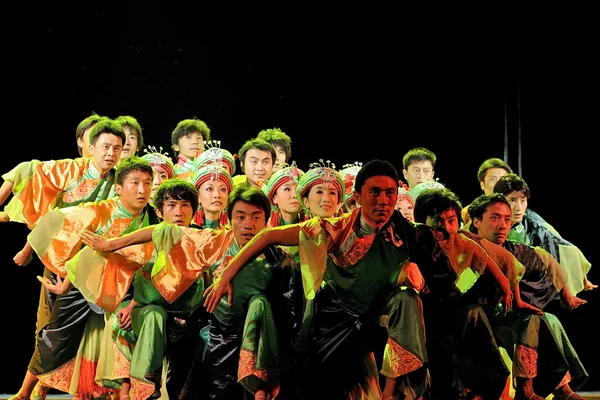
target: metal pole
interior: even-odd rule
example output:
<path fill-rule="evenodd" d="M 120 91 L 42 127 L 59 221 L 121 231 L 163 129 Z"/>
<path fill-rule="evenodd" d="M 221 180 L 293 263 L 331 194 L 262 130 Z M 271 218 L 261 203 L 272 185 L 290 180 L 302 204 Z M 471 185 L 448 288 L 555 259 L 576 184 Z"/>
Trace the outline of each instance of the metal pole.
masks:
<path fill-rule="evenodd" d="M 520 105 L 520 88 L 519 79 L 517 75 L 516 87 L 517 101 L 517 111 L 518 133 L 518 175 L 523 177 L 522 164 L 522 135 Z"/>
<path fill-rule="evenodd" d="M 508 137 L 509 139 L 508 130 L 508 111 L 507 98 L 508 84 L 507 80 L 505 80 L 504 85 L 504 162 L 508 163 L 508 144 L 509 142 Z"/>

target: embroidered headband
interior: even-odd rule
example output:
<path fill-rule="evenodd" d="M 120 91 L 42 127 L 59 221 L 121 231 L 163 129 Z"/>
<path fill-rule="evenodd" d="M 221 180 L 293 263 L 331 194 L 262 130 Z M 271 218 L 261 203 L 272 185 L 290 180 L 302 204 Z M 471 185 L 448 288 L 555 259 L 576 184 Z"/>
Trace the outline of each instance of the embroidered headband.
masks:
<path fill-rule="evenodd" d="M 158 151 L 155 146 L 148 146 L 144 150 L 144 154 L 141 158 L 149 162 L 152 167 L 161 167 L 166 170 L 169 178 L 173 178 L 175 174 L 175 167 L 171 159 L 167 153 L 163 153 L 163 149 L 161 146 Z"/>
<path fill-rule="evenodd" d="M 231 191 L 233 186 L 233 182 L 232 178 L 227 169 L 220 165 L 214 164 L 210 164 L 199 168 L 198 170 L 194 171 L 191 177 L 191 182 L 195 187 L 199 189 L 202 184 L 208 181 L 220 181 L 226 184 L 229 193 Z"/>
<path fill-rule="evenodd" d="M 305 197 L 309 189 L 317 184 L 326 183 L 332 184 L 338 192 L 338 205 L 344 203 L 345 185 L 341 175 L 336 169 L 335 165 L 328 160 L 324 163 L 322 159 L 317 163 L 310 164 L 311 169 L 308 170 L 300 179 L 298 183 L 297 190 L 298 199 Z"/>
<path fill-rule="evenodd" d="M 274 195 L 279 188 L 283 185 L 293 180 L 298 184 L 300 177 L 305 173 L 297 168 L 294 161 L 291 165 L 283 164 L 283 167 L 279 170 L 273 173 L 266 183 L 261 188 L 266 195 L 271 200 Z"/>

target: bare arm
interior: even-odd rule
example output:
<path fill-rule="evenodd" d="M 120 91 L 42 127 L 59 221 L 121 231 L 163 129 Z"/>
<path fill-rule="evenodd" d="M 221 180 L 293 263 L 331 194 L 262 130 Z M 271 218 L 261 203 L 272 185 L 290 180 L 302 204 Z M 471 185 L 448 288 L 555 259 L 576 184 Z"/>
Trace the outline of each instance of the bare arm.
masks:
<path fill-rule="evenodd" d="M 535 247 L 535 251 L 542 259 L 547 268 L 547 272 L 569 309 L 574 309 L 582 305 L 587 303 L 587 301 L 579 298 L 571 293 L 568 287 L 563 269 L 563 268 L 551 254 L 545 250 L 539 247 Z"/>
<path fill-rule="evenodd" d="M 543 311 L 537 307 L 534 306 L 522 300 L 521 298 L 519 285 L 516 285 L 513 289 L 515 307 L 519 309 L 531 311 L 533 314 L 542 315 Z"/>
<path fill-rule="evenodd" d="M 512 307 L 513 294 L 510 288 L 510 282 L 490 256 L 488 254 L 487 261 L 486 270 L 493 276 L 500 287 L 504 295 L 505 313 Z"/>
<path fill-rule="evenodd" d="M 155 225 L 153 225 L 138 230 L 120 237 L 110 239 L 106 239 L 96 233 L 89 231 L 84 231 L 82 234 L 82 242 L 94 250 L 101 252 L 109 252 L 118 250 L 131 245 L 147 243 L 152 241 L 152 235 Z"/>
<path fill-rule="evenodd" d="M 4 204 L 7 198 L 11 195 L 14 184 L 10 181 L 4 181 L 1 187 L 0 188 L 0 205 Z"/>

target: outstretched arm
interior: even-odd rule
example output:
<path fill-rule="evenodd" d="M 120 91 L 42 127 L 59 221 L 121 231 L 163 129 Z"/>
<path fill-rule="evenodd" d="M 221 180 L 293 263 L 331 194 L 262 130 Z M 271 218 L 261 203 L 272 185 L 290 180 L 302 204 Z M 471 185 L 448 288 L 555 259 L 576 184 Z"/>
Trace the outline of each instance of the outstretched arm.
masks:
<path fill-rule="evenodd" d="M 582 305 L 587 303 L 587 301 L 577 297 L 578 296 L 572 294 L 566 283 L 566 279 L 563 268 L 551 254 L 545 250 L 539 247 L 535 247 L 535 251 L 542 259 L 547 268 L 547 272 L 568 308 L 572 310 Z"/>
<path fill-rule="evenodd" d="M 537 315 L 542 315 L 543 311 L 539 308 L 532 305 L 522 300 L 521 298 L 519 285 L 517 284 L 513 289 L 515 306 L 516 308 L 524 310 L 528 310 Z"/>
<path fill-rule="evenodd" d="M 81 235 L 83 243 L 96 251 L 103 252 L 107 252 L 116 251 L 122 248 L 132 245 L 146 243 L 152 241 L 152 235 L 155 225 L 153 225 L 138 230 L 120 237 L 110 239 L 106 239 L 96 233 L 86 230 Z"/>
<path fill-rule="evenodd" d="M 299 245 L 300 225 L 295 224 L 279 227 L 262 229 L 251 241 L 246 244 L 223 271 L 221 275 L 208 287 L 204 293 L 205 299 L 204 305 L 208 312 L 213 312 L 221 298 L 227 293 L 229 305 L 232 301 L 232 291 L 231 282 L 237 273 L 249 262 L 255 258 L 264 251 L 264 249 L 271 245 L 295 246 Z"/>

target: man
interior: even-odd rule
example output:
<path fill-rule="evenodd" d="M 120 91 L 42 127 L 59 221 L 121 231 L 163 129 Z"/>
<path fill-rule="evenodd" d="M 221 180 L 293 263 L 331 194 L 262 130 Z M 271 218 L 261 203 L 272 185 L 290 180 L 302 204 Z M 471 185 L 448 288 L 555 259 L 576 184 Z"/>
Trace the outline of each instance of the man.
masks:
<path fill-rule="evenodd" d="M 118 198 L 92 203 L 86 203 L 79 206 L 53 210 L 42 217 L 28 238 L 28 242 L 45 266 L 54 274 L 52 278 L 37 277 L 48 290 L 59 295 L 51 309 L 49 321 L 38 332 L 36 347 L 30 366 L 30 372 L 38 378 L 42 384 L 70 393 L 76 392 L 81 395 L 97 395 L 100 388 L 92 383 L 85 381 L 85 386 L 71 380 L 79 361 L 83 365 L 91 362 L 93 366 L 97 360 L 91 359 L 76 360 L 80 343 L 84 336 L 89 321 L 96 315 L 103 319 L 104 310 L 88 305 L 80 291 L 72 287 L 66 273 L 65 264 L 78 253 L 82 245 L 81 234 L 86 230 L 90 230 L 106 237 L 113 237 L 149 224 L 145 211 L 150 194 L 152 179 L 152 169 L 149 163 L 137 157 L 130 157 L 122 161 L 117 171 L 115 188 Z M 93 381 L 93 375 L 84 375 L 87 379 Z"/>
<path fill-rule="evenodd" d="M 282 168 L 287 164 L 291 164 L 291 158 L 292 154 L 291 147 L 292 142 L 290 136 L 289 136 L 279 128 L 273 128 L 260 131 L 257 137 L 270 143 L 274 148 L 276 152 L 276 159 L 273 168 L 273 172 L 275 172 Z"/>
<path fill-rule="evenodd" d="M 513 173 L 507 173 L 500 178 L 494 188 L 494 192 L 503 194 L 510 203 L 512 212 L 511 227 L 508 238 L 518 242 L 542 247 L 552 255 L 559 263 L 563 270 L 565 277 L 565 287 L 570 293 L 565 295 L 567 301 L 571 298 L 568 294 L 576 295 L 583 290 L 592 290 L 598 286 L 593 284 L 586 277 L 592 265 L 586 258 L 578 247 L 561 237 L 551 225 L 542 220 L 539 216 L 527 208 L 530 197 L 530 189 L 523 178 Z M 575 304 L 569 304 L 570 308 Z"/>
<path fill-rule="evenodd" d="M 298 346 L 306 345 L 307 363 L 302 390 L 304 398 L 382 398 L 377 368 L 385 343 L 385 333 L 379 324 L 379 319 L 389 298 L 395 291 L 401 267 L 409 258 L 419 266 L 430 291 L 444 297 L 453 291 L 456 276 L 429 227 L 415 227 L 394 211 L 396 202 L 399 177 L 395 168 L 388 161 L 374 160 L 363 165 L 355 179 L 355 196 L 360 207 L 338 218 L 314 218 L 304 223 L 266 229 L 257 235 L 241 250 L 207 292 L 206 307 L 209 312 L 214 311 L 223 295 L 232 296 L 231 280 L 243 266 L 270 245 L 299 246 L 306 303 L 304 328 L 311 326 L 311 340 L 303 341 L 304 330 L 299 335 Z M 424 333 L 420 309 L 421 300 L 413 291 L 403 291 L 403 302 L 406 318 L 387 325 L 391 338 L 387 340 L 393 352 L 392 363 L 397 379 L 407 378 L 404 387 L 417 398 L 425 393 L 427 360 L 423 344 Z M 406 342 L 398 327 L 408 324 L 415 329 L 412 342 Z"/>
<path fill-rule="evenodd" d="M 434 398 L 452 398 L 467 389 L 474 395 L 478 395 L 484 398 L 499 398 L 504 389 L 509 372 L 501 358 L 493 334 L 491 324 L 491 315 L 487 315 L 485 311 L 495 310 L 500 301 L 501 293 L 499 289 L 509 276 L 510 287 L 514 290 L 515 306 L 523 307 L 516 284 L 517 280 L 514 259 L 507 251 L 494 244 L 486 245 L 459 231 L 461 204 L 454 193 L 438 184 L 438 187 L 420 190 L 415 202 L 415 222 L 424 224 L 442 232 L 454 234 L 455 251 L 450 253 L 458 276 L 457 285 L 462 293 L 444 302 L 432 303 L 424 296 L 425 312 L 425 320 L 427 328 L 427 346 L 430 358 Z M 464 256 L 463 247 L 481 246 L 494 262 L 483 265 Z M 484 280 L 490 289 L 484 293 L 486 302 L 480 302 L 469 291 L 474 284 L 478 285 Z M 446 247 L 446 235 L 440 235 L 440 244 Z M 496 257 L 497 252 L 503 252 L 503 257 Z M 499 261 L 514 261 L 510 264 Z M 534 307 L 527 307 L 530 311 Z"/>
<path fill-rule="evenodd" d="M 142 132 L 142 128 L 136 118 L 126 115 L 121 115 L 114 120 L 122 126 L 126 137 L 126 140 L 121 151 L 120 160 L 130 156 L 136 155 L 140 152 L 144 145 L 144 140 Z"/>
<path fill-rule="evenodd" d="M 126 360 L 107 356 L 102 369 L 97 375 L 96 380 L 122 380 L 120 397 L 129 396 L 134 400 L 160 396 L 162 367 L 168 345 L 166 336 L 172 333 L 167 323 L 167 315 L 186 319 L 202 304 L 203 282 L 196 282 L 186 286 L 185 290 L 179 290 L 179 282 L 172 280 L 169 290 L 179 294 L 167 301 L 151 280 L 151 273 L 156 263 L 157 253 L 152 242 L 130 247 L 118 253 L 105 253 L 100 258 L 90 249 L 99 247 L 94 243 L 103 241 L 102 236 L 89 232 L 83 232 L 83 241 L 91 246 L 66 265 L 69 275 L 86 298 L 112 313 L 110 325 L 125 330 L 133 329 L 133 337 L 114 328 L 110 332 L 112 348 L 117 347 Z M 198 204 L 198 191 L 191 183 L 175 178 L 164 181 L 156 190 L 155 207 L 157 215 L 165 224 L 158 225 L 160 234 L 170 238 L 168 225 L 189 228 Z M 175 360 L 169 359 L 169 380 L 167 390 L 171 397 L 179 398 L 182 387 L 193 361 L 194 351 L 198 344 L 198 328 L 189 327 L 191 336 L 184 354 Z M 107 281 L 116 276 L 125 277 L 120 280 L 119 291 L 102 289 L 112 288 Z M 133 279 L 133 299 L 121 302 Z M 144 230 L 139 230 L 133 233 L 116 238 L 112 242 L 126 241 Z M 90 275 L 96 276 L 97 287 L 90 284 L 86 277 Z M 123 261 L 129 254 L 138 264 Z M 137 268 L 130 268 L 134 264 Z"/>
<path fill-rule="evenodd" d="M 84 157 L 79 158 L 30 163 L 30 169 L 18 177 L 13 177 L 11 188 L 14 196 L 6 207 L 4 212 L 0 212 L 0 220 L 26 223 L 32 230 L 49 211 L 57 208 L 74 206 L 82 203 L 104 200 L 114 196 L 113 186 L 115 175 L 113 169 L 119 160 L 122 147 L 126 140 L 124 131 L 120 124 L 106 117 L 101 117 L 94 114 L 80 123 L 77 129 L 77 146 L 83 146 Z M 38 309 L 36 327 L 36 342 L 39 330 L 48 323 L 55 296 L 42 285 Z M 17 395 L 27 399 L 34 389 L 37 378 L 29 370 Z M 29 264 L 33 256 L 33 250 L 28 241 L 14 258 L 15 264 L 24 266 Z M 53 273 L 45 265 L 43 276 L 52 280 Z M 48 390 L 38 386 L 36 390 L 42 395 Z M 89 142 L 86 150 L 84 142 Z M 91 153 L 91 157 L 84 156 Z"/>
<path fill-rule="evenodd" d="M 494 193 L 494 187 L 498 180 L 504 175 L 508 173 L 512 173 L 512 170 L 506 162 L 498 158 L 488 158 L 480 166 L 477 173 L 479 184 L 483 194 L 488 195 Z M 470 222 L 468 211 L 468 205 L 461 210 L 463 223 L 468 226 Z"/>
<path fill-rule="evenodd" d="M 407 183 L 409 189 L 414 188 L 417 184 L 433 180 L 435 173 L 436 155 L 431 151 L 423 147 L 417 147 L 408 151 L 404 156 L 402 160 L 403 166 L 403 176 Z"/>
<path fill-rule="evenodd" d="M 248 264 L 248 268 L 235 279 L 237 291 L 229 305 L 224 301 L 216 307 L 215 317 L 201 335 L 207 341 L 204 359 L 205 369 L 210 377 L 210 397 L 214 399 L 228 399 L 241 398 L 244 388 L 254 394 L 255 399 L 264 398 L 268 392 L 273 398 L 279 392 L 277 337 L 269 302 L 265 294 L 276 274 L 264 256 Z M 206 282 L 212 282 L 212 276 L 217 277 L 231 258 L 265 227 L 270 213 L 270 201 L 261 190 L 241 186 L 234 189 L 229 196 L 227 207 L 231 228 L 197 230 L 164 224 L 156 225 L 107 242 L 97 235 L 86 233 L 83 241 L 97 251 L 115 251 L 126 246 L 153 241 L 156 251 L 163 253 L 152 266 L 152 283 L 156 289 L 168 302 L 173 303 L 185 291 L 195 285 L 201 286 Z M 127 247 L 121 251 L 121 256 L 141 251 Z M 158 360 L 154 360 L 153 368 L 158 368 Z M 194 294 L 204 292 L 199 288 Z M 131 260 L 141 259 L 132 255 Z M 106 301 L 113 300 L 107 296 Z"/>
<path fill-rule="evenodd" d="M 516 393 L 518 398 L 542 400 L 552 392 L 555 399 L 584 399 L 573 391 L 569 382 L 576 388 L 581 386 L 587 379 L 587 374 L 558 319 L 549 312 L 542 316 L 533 316 L 515 315 L 516 335 L 504 335 L 500 340 L 504 348 L 515 348 L 515 377 L 517 381 Z M 483 195 L 474 200 L 468 209 L 472 222 L 471 231 L 492 242 L 501 245 L 515 256 L 525 267 L 525 273 L 519 284 L 522 296 L 530 303 L 542 309 L 558 295 L 556 284 L 557 278 L 551 279 L 554 269 L 555 273 L 560 267 L 550 254 L 542 249 L 507 240 L 511 223 L 511 208 L 505 197 L 499 193 L 487 196 Z M 539 332 L 535 335 L 527 334 L 527 332 Z"/>
<path fill-rule="evenodd" d="M 277 159 L 277 154 L 275 148 L 268 142 L 262 139 L 256 138 L 247 141 L 240 149 L 238 153 L 241 167 L 243 175 L 237 175 L 233 177 L 234 186 L 243 185 L 249 187 L 261 188 L 268 180 L 272 174 L 274 165 Z"/>
<path fill-rule="evenodd" d="M 211 140 L 210 134 L 210 130 L 205 122 L 195 118 L 180 120 L 171 135 L 172 148 L 177 158 L 175 176 L 181 179 L 188 180 L 194 166 L 194 159 L 198 156 L 203 153 L 206 143 Z"/>
<path fill-rule="evenodd" d="M 111 170 L 118 163 L 125 138 L 123 128 L 116 122 L 107 118 L 103 118 L 94 125 L 90 134 L 90 146 L 91 158 L 66 159 L 57 161 L 53 160 L 39 163 L 25 181 L 13 188 L 13 197 L 7 205 L 4 213 L 0 213 L 0 221 L 26 223 L 31 230 L 43 215 L 54 208 L 59 207 L 66 207 L 86 201 L 94 201 L 106 198 L 113 184 Z"/>

